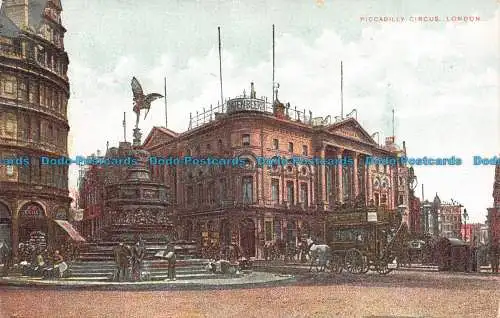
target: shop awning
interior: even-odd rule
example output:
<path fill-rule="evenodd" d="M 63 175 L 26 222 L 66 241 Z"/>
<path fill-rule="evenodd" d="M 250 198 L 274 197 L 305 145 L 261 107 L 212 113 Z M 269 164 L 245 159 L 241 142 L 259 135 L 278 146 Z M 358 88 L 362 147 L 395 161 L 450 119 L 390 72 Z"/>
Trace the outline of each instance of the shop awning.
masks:
<path fill-rule="evenodd" d="M 67 221 L 63 220 L 54 220 L 71 238 L 73 240 L 77 242 L 85 242 L 85 240 L 72 225 L 72 224 Z"/>

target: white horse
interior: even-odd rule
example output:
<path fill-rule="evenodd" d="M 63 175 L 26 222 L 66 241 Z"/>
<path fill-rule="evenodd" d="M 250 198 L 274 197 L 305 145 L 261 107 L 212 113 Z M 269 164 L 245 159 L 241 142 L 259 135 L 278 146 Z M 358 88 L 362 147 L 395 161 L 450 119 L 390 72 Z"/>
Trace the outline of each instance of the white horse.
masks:
<path fill-rule="evenodd" d="M 311 238 L 306 239 L 309 255 L 310 255 L 311 263 L 309 271 L 311 271 L 314 264 L 317 260 L 319 267 L 319 271 L 325 271 L 326 266 L 331 254 L 331 249 L 329 245 L 323 244 L 315 244 Z"/>

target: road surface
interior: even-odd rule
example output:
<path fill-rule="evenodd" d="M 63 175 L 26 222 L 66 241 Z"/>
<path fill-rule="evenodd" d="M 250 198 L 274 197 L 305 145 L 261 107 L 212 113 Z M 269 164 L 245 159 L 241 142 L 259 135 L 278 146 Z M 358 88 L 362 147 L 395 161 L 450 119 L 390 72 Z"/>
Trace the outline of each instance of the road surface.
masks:
<path fill-rule="evenodd" d="M 43 290 L 8 288 L 0 289 L 0 317 L 7 317 L 245 317 L 382 317 L 497 317 L 500 304 L 500 277 L 496 276 L 419 272 L 395 272 L 386 276 L 372 275 L 354 275 L 344 274 L 331 277 L 318 274 L 307 274 L 299 277 L 296 283 L 290 285 L 252 289 L 187 291 L 115 291 Z"/>

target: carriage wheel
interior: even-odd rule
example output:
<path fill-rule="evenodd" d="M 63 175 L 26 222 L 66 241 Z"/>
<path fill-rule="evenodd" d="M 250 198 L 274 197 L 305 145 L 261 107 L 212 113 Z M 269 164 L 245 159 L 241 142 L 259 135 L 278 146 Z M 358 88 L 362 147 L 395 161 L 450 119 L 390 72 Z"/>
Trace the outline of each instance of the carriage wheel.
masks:
<path fill-rule="evenodd" d="M 329 264 L 329 268 L 331 272 L 331 273 L 335 273 L 339 274 L 341 273 L 343 269 L 343 265 L 341 256 L 339 255 L 334 255 L 333 254 L 332 259 Z"/>
<path fill-rule="evenodd" d="M 345 267 L 347 271 L 354 274 L 358 274 L 362 273 L 365 268 L 366 264 L 366 263 L 362 254 L 359 250 L 355 249 L 349 249 L 346 254 L 345 259 Z"/>
<path fill-rule="evenodd" d="M 379 274 L 384 275 L 388 274 L 389 273 L 394 269 L 390 268 L 389 267 L 389 263 L 385 261 L 381 260 L 379 260 L 376 266 L 376 269 Z"/>

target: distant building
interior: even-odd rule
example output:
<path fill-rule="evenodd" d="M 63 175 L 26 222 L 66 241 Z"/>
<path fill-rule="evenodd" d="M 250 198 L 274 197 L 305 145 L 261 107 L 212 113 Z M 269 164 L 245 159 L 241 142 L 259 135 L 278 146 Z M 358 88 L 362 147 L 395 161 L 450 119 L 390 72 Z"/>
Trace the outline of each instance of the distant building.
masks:
<path fill-rule="evenodd" d="M 421 209 L 421 220 L 422 222 L 421 227 L 423 234 L 434 237 L 459 238 L 461 237 L 462 220 L 461 219 L 461 210 L 462 206 L 458 203 L 452 200 L 451 202 L 442 202 L 437 193 L 436 194 L 432 202 L 426 200 L 420 203 Z"/>
<path fill-rule="evenodd" d="M 467 241 L 472 241 L 475 237 L 478 243 L 483 243 L 487 242 L 487 233 L 485 233 L 485 224 L 477 223 L 473 224 L 462 224 L 461 233 L 463 239 Z"/>
<path fill-rule="evenodd" d="M 433 209 L 433 204 L 428 200 L 424 200 L 422 201 L 421 202 L 421 232 L 426 236 L 438 236 L 437 231 L 435 231 L 436 226 L 433 225 L 438 222 L 437 221 L 437 217 L 434 216 Z"/>
<path fill-rule="evenodd" d="M 489 229 L 487 224 L 482 224 L 480 228 L 479 241 L 479 242 L 483 244 L 487 244 L 489 241 Z"/>
<path fill-rule="evenodd" d="M 439 221 L 440 236 L 448 238 L 461 238 L 462 219 L 461 212 L 462 205 L 452 200 L 451 202 L 441 202 L 438 209 Z M 472 237 L 468 236 L 466 237 L 469 239 Z"/>
<path fill-rule="evenodd" d="M 89 165 L 84 171 L 84 173 L 79 183 L 79 208 L 83 209 L 83 218 L 79 223 L 79 230 L 84 237 L 98 236 L 96 234 L 101 227 L 104 206 L 105 182 L 105 168 L 101 165 Z"/>

